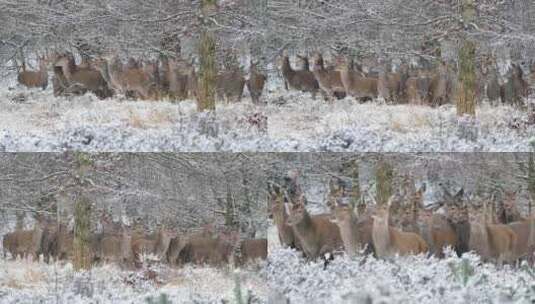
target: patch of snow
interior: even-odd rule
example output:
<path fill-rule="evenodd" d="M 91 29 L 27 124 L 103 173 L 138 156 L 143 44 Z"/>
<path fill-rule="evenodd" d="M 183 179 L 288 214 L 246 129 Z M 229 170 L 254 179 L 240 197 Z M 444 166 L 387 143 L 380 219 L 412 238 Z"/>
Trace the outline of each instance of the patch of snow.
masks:
<path fill-rule="evenodd" d="M 149 270 L 125 270 L 113 265 L 106 265 L 95 267 L 90 271 L 82 272 L 75 272 L 71 264 L 55 263 L 49 264 L 24 260 L 10 261 L 0 259 L 0 303 L 147 303 L 147 299 L 153 299 L 157 303 L 158 298 L 163 294 L 173 303 L 209 303 L 236 302 L 234 289 L 236 285 L 236 279 L 238 275 L 243 296 L 249 293 L 255 300 L 251 303 L 266 303 L 268 294 L 267 284 L 256 269 L 244 269 L 234 272 L 227 269 L 204 267 L 187 266 L 182 268 L 170 268 L 164 265 L 157 265 Z"/>
<path fill-rule="evenodd" d="M 195 101 L 171 102 L 126 101 L 120 98 L 101 101 L 92 95 L 69 98 L 53 96 L 50 88 L 44 91 L 16 87 L 11 90 L 0 91 L 0 151 L 32 152 L 73 150 L 107 152 L 119 151 L 148 152 L 168 151 L 185 152 L 231 151 L 278 152 L 338 151 L 381 152 L 495 151 L 506 152 L 531 151 L 530 142 L 535 140 L 535 125 L 530 125 L 527 113 L 508 106 L 491 106 L 485 103 L 477 108 L 477 121 L 474 125 L 476 140 L 472 141 L 461 138 L 455 106 L 447 105 L 436 109 L 424 106 L 402 105 L 387 105 L 375 102 L 360 104 L 349 98 L 330 104 L 320 99 L 312 100 L 309 94 L 277 90 L 268 93 L 263 98 L 269 103 L 264 106 L 252 105 L 249 98 L 244 98 L 242 103 L 226 105 L 218 104 L 214 115 L 196 112 Z M 258 112 L 268 118 L 267 132 L 248 122 L 249 118 Z"/>
<path fill-rule="evenodd" d="M 338 256 L 324 269 L 323 261 L 306 262 L 299 252 L 289 249 L 278 249 L 270 253 L 268 266 L 265 270 L 271 289 L 280 303 L 285 303 L 286 299 L 291 303 L 304 303 L 308 304 L 319 303 L 533 303 L 535 299 L 535 270 L 526 266 L 518 268 L 505 267 L 501 269 L 492 264 L 483 264 L 476 255 L 468 254 L 459 259 L 451 251 L 445 259 L 438 259 L 421 256 L 398 257 L 390 261 L 378 260 L 372 257 L 356 257 L 352 259 L 346 256 Z M 465 265 L 474 272 L 465 276 L 456 271 L 461 265 Z"/>

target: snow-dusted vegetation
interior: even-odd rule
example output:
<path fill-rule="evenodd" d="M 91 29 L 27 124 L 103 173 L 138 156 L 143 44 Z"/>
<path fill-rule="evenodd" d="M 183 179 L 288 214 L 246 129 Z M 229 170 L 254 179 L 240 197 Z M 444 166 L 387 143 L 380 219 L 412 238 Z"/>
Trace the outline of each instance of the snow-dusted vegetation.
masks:
<path fill-rule="evenodd" d="M 300 253 L 290 249 L 278 249 L 270 252 L 269 265 L 266 270 L 269 284 L 280 304 L 284 303 L 283 299 L 288 299 L 290 303 L 532 303 L 535 299 L 535 270 L 526 266 L 512 267 L 506 266 L 499 270 L 494 264 L 482 264 L 477 255 L 467 254 L 460 259 L 452 252 L 444 259 L 439 259 L 420 256 L 399 257 L 389 261 L 378 260 L 371 256 L 361 256 L 351 259 L 346 256 L 337 257 L 324 269 L 323 261 L 307 262 Z"/>
<path fill-rule="evenodd" d="M 257 303 L 267 303 L 268 288 L 265 278 L 256 270 L 264 265 L 251 267 L 247 269 L 231 270 L 227 268 L 218 268 L 194 266 L 187 266 L 183 268 L 171 268 L 161 265 L 138 270 L 126 270 L 113 265 L 106 265 L 95 267 L 85 272 L 76 272 L 70 263 L 57 263 L 49 264 L 33 262 L 26 260 L 8 261 L 0 258 L 0 303 L 7 303 L 145 303 L 240 303 L 237 297 L 242 296 L 242 302 Z"/>
<path fill-rule="evenodd" d="M 391 105 L 375 102 L 361 104 L 350 98 L 329 103 L 319 99 L 313 101 L 309 95 L 276 90 L 263 97 L 267 102 L 266 106 L 253 105 L 247 97 L 242 103 L 218 106 L 215 113 L 197 113 L 195 101 L 185 101 L 178 103 L 123 100 L 119 98 L 101 101 L 93 95 L 69 98 L 53 96 L 51 90 L 29 90 L 18 87 L 11 91 L 3 90 L 0 97 L 0 151 L 25 151 L 30 152 L 75 150 L 99 152 L 110 151 L 177 151 L 235 151 L 284 152 L 301 151 L 381 151 L 385 152 L 438 151 L 530 151 L 535 143 L 535 124 L 530 123 L 529 113 L 509 106 L 494 106 L 483 104 L 477 108 L 476 141 L 467 140 L 461 137 L 455 106 L 448 105 L 438 108 L 410 105 Z M 267 117 L 267 128 L 254 122 L 254 114 Z"/>

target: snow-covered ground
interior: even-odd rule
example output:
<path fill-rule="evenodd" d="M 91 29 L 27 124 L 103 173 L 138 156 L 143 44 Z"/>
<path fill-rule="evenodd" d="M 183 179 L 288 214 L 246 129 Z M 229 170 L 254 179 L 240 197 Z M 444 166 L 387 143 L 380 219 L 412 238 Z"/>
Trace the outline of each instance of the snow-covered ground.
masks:
<path fill-rule="evenodd" d="M 467 303 L 535 303 L 535 269 L 524 265 L 514 269 L 507 266 L 499 270 L 492 264 L 481 264 L 477 256 L 470 254 L 457 258 L 451 251 L 447 258 L 441 260 L 422 256 L 399 257 L 390 261 L 378 260 L 372 257 L 358 257 L 351 259 L 346 256 L 337 257 L 325 270 L 322 261 L 314 262 L 305 262 L 300 253 L 290 249 L 278 249 L 270 252 L 268 266 L 265 271 L 270 286 L 273 291 L 272 295 L 273 303 L 304 303 L 308 304 L 319 303 Z"/>
<path fill-rule="evenodd" d="M 88 272 L 74 272 L 71 264 L 51 264 L 31 262 L 26 260 L 8 261 L 0 258 L 0 303 L 123 303 L 246 303 L 247 299 L 251 299 L 251 303 L 266 303 L 268 295 L 267 284 L 265 280 L 255 268 L 236 271 L 206 267 L 196 267 L 188 266 L 179 269 L 175 269 L 164 266 L 156 266 L 150 270 L 127 271 L 113 265 L 107 265 L 96 267 Z M 237 302 L 238 290 L 241 290 L 242 302 Z M 158 302 L 162 297 L 167 297 L 169 302 Z"/>
<path fill-rule="evenodd" d="M 187 151 L 191 152 L 222 151 L 360 151 L 390 152 L 439 151 L 530 151 L 535 143 L 535 125 L 529 124 L 527 113 L 507 106 L 494 107 L 487 105 L 478 106 L 477 141 L 468 141 L 460 138 L 455 108 L 450 105 L 435 109 L 429 107 L 402 105 L 386 105 L 376 102 L 359 104 L 350 98 L 329 104 L 320 99 L 312 100 L 308 94 L 276 90 L 263 96 L 269 105 L 263 106 L 253 106 L 247 96 L 242 103 L 229 105 L 218 105 L 215 115 L 198 114 L 193 100 L 179 103 L 128 101 L 119 98 L 101 101 L 91 95 L 72 98 L 54 98 L 50 88 L 45 91 L 24 89 L 16 86 L 11 90 L 4 87 L 0 93 L 0 151 L 58 151 L 71 150 L 96 151 Z M 263 132 L 247 120 L 256 113 L 260 113 L 268 118 L 267 132 Z"/>

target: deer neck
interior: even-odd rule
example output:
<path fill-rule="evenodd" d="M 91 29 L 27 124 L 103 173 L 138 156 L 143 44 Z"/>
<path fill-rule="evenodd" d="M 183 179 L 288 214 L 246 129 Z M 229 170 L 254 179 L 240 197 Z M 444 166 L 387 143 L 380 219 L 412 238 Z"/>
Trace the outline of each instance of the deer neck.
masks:
<path fill-rule="evenodd" d="M 309 255 L 313 255 L 319 249 L 316 238 L 316 233 L 310 215 L 305 211 L 303 218 L 300 222 L 295 224 L 293 227 L 294 232 L 299 238 L 301 244 Z"/>
<path fill-rule="evenodd" d="M 372 236 L 375 248 L 379 257 L 386 255 L 388 255 L 391 245 L 390 228 L 388 224 L 388 218 L 384 219 L 386 220 L 380 222 L 375 219 L 372 228 Z"/>
<path fill-rule="evenodd" d="M 285 227 L 288 216 L 285 211 L 284 208 L 277 208 L 276 212 L 273 214 L 273 218 L 276 225 L 279 231 L 283 230 Z"/>
<path fill-rule="evenodd" d="M 68 81 L 71 81 L 72 79 L 73 72 L 72 68 L 70 64 L 66 62 L 67 63 L 63 63 L 61 66 L 63 74 Z"/>
<path fill-rule="evenodd" d="M 47 71 L 46 64 L 42 63 L 40 65 L 39 72 L 42 77 L 45 77 L 47 75 Z"/>
<path fill-rule="evenodd" d="M 339 228 L 341 237 L 345 247 L 347 253 L 351 256 L 356 255 L 359 245 L 359 235 L 358 231 L 357 220 L 355 216 L 351 215 L 350 219 L 345 221 L 339 222 L 338 223 Z"/>
<path fill-rule="evenodd" d="M 527 245 L 534 246 L 535 246 L 535 217 L 532 217 L 528 219 L 529 229 L 529 244 Z"/>
<path fill-rule="evenodd" d="M 114 86 L 112 81 L 112 77 L 109 65 L 107 62 L 104 62 L 102 66 L 101 65 L 100 73 L 103 78 L 110 87 L 114 88 L 116 86 Z"/>

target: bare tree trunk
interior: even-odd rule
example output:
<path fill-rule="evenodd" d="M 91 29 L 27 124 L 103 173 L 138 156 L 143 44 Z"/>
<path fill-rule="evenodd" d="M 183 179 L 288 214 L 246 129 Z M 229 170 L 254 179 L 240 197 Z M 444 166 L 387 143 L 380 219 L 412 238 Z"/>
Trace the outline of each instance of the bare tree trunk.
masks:
<path fill-rule="evenodd" d="M 350 162 L 350 172 L 349 172 L 351 180 L 351 202 L 352 208 L 354 208 L 360 203 L 361 199 L 360 187 L 359 176 L 359 165 L 358 161 L 354 160 Z"/>
<path fill-rule="evenodd" d="M 207 24 L 207 17 L 215 12 L 216 8 L 216 0 L 202 0 L 201 5 L 202 15 L 201 19 L 202 27 L 199 45 L 200 64 L 199 87 L 199 94 L 197 104 L 197 110 L 201 112 L 206 110 L 211 111 L 215 110 L 215 89 L 217 73 L 216 60 L 216 46 L 215 39 Z"/>
<path fill-rule="evenodd" d="M 475 116 L 476 96 L 476 68 L 475 63 L 476 47 L 475 42 L 471 41 L 465 34 L 459 54 L 459 84 L 457 100 L 457 112 L 458 116 L 468 115 Z M 465 28 L 474 22 L 475 18 L 475 5 L 474 0 L 463 0 L 462 5 L 462 13 Z"/>
<path fill-rule="evenodd" d="M 531 216 L 532 212 L 532 201 L 535 200 L 535 160 L 534 156 L 535 152 L 531 152 L 529 157 L 528 170 L 528 190 L 530 194 L 530 198 L 528 204 L 528 211 Z"/>
<path fill-rule="evenodd" d="M 87 270 L 91 268 L 91 246 L 90 242 L 91 234 L 90 228 L 91 216 L 91 202 L 83 193 L 88 181 L 86 180 L 88 172 L 93 164 L 90 155 L 83 153 L 77 153 L 75 161 L 76 163 L 76 174 L 75 179 L 77 184 L 75 189 L 76 197 L 74 215 L 75 226 L 74 227 L 73 254 L 73 264 L 75 270 Z"/>
<path fill-rule="evenodd" d="M 388 201 L 392 195 L 392 190 L 393 170 L 390 164 L 382 160 L 377 163 L 376 176 L 376 197 L 378 205 L 387 205 Z"/>
<path fill-rule="evenodd" d="M 73 250 L 73 254 L 74 258 L 73 262 L 75 270 L 87 270 L 91 268 L 91 260 L 90 237 L 90 227 L 91 205 L 90 201 L 85 197 L 81 196 L 75 203 L 75 215 L 74 213 L 75 221 L 74 233 Z"/>

